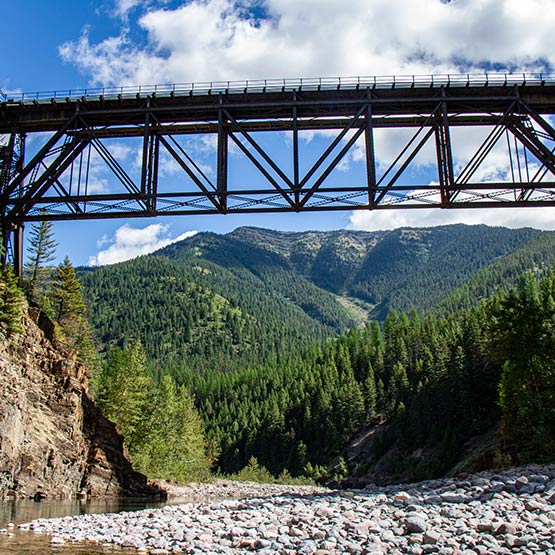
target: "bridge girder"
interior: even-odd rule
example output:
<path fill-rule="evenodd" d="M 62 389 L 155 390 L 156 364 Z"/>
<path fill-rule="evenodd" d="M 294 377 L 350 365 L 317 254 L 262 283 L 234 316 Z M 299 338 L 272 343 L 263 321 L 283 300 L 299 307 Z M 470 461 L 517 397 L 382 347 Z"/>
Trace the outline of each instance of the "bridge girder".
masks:
<path fill-rule="evenodd" d="M 545 116 L 555 114 L 555 83 L 510 83 L 476 86 L 440 86 L 395 88 L 356 87 L 332 90 L 285 90 L 189 95 L 107 96 L 11 102 L 0 103 L 0 133 L 9 138 L 0 153 L 0 206 L 4 238 L 21 229 L 25 222 L 44 220 L 75 220 L 175 215 L 420 208 L 457 208 L 555 206 L 555 131 Z M 375 132 L 382 129 L 403 129 L 411 134 L 390 164 L 377 163 Z M 341 183 L 329 179 L 356 144 L 365 152 L 366 180 L 358 185 L 346 179 Z M 308 170 L 302 172 L 299 134 L 304 131 L 336 133 Z M 487 129 L 486 137 L 462 165 L 455 163 L 457 151 L 452 139 L 452 130 L 467 127 Z M 407 171 L 429 143 L 434 141 L 437 182 L 406 182 Z M 216 154 L 214 167 L 207 170 L 183 144 L 183 137 L 213 136 Z M 285 132 L 291 135 L 288 169 L 260 143 L 260 132 Z M 134 174 L 111 153 L 110 140 L 140 142 L 140 170 Z M 259 173 L 262 182 L 252 187 L 229 177 L 229 158 L 231 148 Z M 506 139 L 507 172 L 504 180 L 480 177 L 486 158 Z M 161 186 L 161 153 L 184 174 L 188 186 Z M 103 190 L 92 186 L 91 159 L 104 165 L 114 178 Z M 32 156 L 25 156 L 25 136 L 43 140 Z"/>

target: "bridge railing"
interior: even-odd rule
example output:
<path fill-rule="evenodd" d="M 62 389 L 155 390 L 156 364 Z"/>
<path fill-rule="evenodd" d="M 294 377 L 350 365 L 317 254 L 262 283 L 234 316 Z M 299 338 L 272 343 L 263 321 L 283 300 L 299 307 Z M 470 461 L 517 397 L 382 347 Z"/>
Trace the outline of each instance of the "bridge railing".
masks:
<path fill-rule="evenodd" d="M 141 97 L 223 94 L 239 94 L 302 91 L 409 88 L 468 87 L 527 85 L 541 86 L 548 85 L 555 86 L 555 74 L 533 73 L 485 73 L 483 74 L 457 74 L 343 77 L 309 78 L 198 82 L 133 86 L 118 86 L 53 90 L 12 94 L 6 94 L 0 88 L 0 96 L 4 102 L 42 102 L 73 101 L 81 99 L 117 99 Z"/>

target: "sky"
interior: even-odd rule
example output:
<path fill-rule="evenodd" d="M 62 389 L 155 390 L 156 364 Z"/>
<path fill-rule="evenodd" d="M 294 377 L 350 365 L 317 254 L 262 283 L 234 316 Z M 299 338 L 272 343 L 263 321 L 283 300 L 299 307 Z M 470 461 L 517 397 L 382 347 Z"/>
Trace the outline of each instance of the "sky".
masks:
<path fill-rule="evenodd" d="M 4 1 L 0 26 L 5 51 L 0 69 L 0 88 L 8 93 L 103 86 L 275 78 L 390 75 L 420 75 L 493 71 L 555 73 L 555 2 L 551 0 L 303 0 L 48 0 Z M 332 229 L 390 229 L 404 225 L 426 226 L 460 222 L 467 223 L 555 229 L 555 209 L 515 209 L 391 211 L 197 216 L 87 222 L 61 222 L 55 224 L 59 260 L 67 254 L 76 265 L 112 263 L 147 252 L 200 231 L 228 232 L 243 224 L 287 230 Z M 384 168 L 399 149 L 403 131 L 376 136 L 377 165 Z M 356 146 L 339 168 L 348 179 L 358 179 L 364 170 L 364 157 Z M 323 132 L 301 137 L 308 156 L 329 139 Z M 433 181 L 433 151 L 424 151 L 416 171 Z M 493 154 L 486 177 L 503 176 L 505 156 Z M 463 134 L 454 138 L 463 157 L 466 147 L 480 138 Z M 208 169 L 211 155 L 209 140 L 192 146 L 200 157 L 205 156 Z M 109 191 L 110 176 L 98 169 L 95 186 Z M 132 163 L 137 154 L 133 147 L 119 145 L 121 155 Z M 288 141 L 276 139 L 272 145 L 278 157 Z M 170 163 L 160 169 L 170 181 L 176 174 Z"/>

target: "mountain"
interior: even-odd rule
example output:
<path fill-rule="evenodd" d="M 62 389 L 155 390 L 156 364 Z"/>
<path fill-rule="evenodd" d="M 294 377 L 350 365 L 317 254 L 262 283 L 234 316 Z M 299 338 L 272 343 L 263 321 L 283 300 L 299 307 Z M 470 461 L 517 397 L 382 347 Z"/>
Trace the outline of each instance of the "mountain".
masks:
<path fill-rule="evenodd" d="M 231 370 L 275 360 L 284 354 L 312 342 L 319 342 L 343 329 L 356 325 L 356 320 L 333 294 L 321 289 L 291 270 L 281 258 L 273 253 L 245 245 L 227 236 L 204 234 L 193 240 L 161 251 L 155 256 L 146 256 L 124 263 L 86 272 L 83 276 L 84 289 L 91 308 L 91 319 L 101 343 L 106 346 L 122 343 L 133 338 L 140 339 L 151 359 L 163 365 L 166 370 L 185 366 L 200 371 L 206 368 Z"/>
<path fill-rule="evenodd" d="M 92 323 L 102 344 L 106 347 L 134 338 L 141 339 L 150 358 L 169 372 L 185 367 L 201 372 L 206 369 L 236 370 L 278 359 L 313 342 L 318 342 L 369 319 L 382 319 L 392 310 L 404 311 L 433 309 L 440 312 L 468 306 L 500 285 L 512 285 L 516 277 L 531 266 L 541 270 L 555 262 L 555 233 L 526 228 L 514 230 L 484 226 L 453 225 L 431 228 L 404 228 L 388 231 L 281 232 L 244 226 L 228 234 L 201 233 L 147 256 L 115 265 L 82 271 L 83 285 L 91 310 Z"/>
<path fill-rule="evenodd" d="M 139 338 L 144 345 L 154 376 L 169 375 L 192 392 L 210 444 L 215 447 L 217 470 L 227 473 L 239 471 L 254 457 L 271 472 L 338 477 L 348 475 L 390 481 L 428 478 L 447 471 L 476 450 L 473 445 L 484 444 L 478 466 L 504 460 L 491 454 L 501 416 L 498 395 L 504 362 L 491 349 L 500 334 L 489 329 L 504 294 L 485 304 L 479 299 L 491 296 L 499 286 L 511 288 L 528 269 L 541 278 L 555 262 L 555 232 L 458 225 L 423 229 L 405 228 L 389 231 L 280 232 L 243 226 L 226 235 L 202 233 L 149 255 L 111 266 L 82 270 L 82 280 L 96 332 L 105 349 Z M 364 326 L 370 317 L 383 321 Z M 509 306 L 505 316 L 515 317 Z"/>

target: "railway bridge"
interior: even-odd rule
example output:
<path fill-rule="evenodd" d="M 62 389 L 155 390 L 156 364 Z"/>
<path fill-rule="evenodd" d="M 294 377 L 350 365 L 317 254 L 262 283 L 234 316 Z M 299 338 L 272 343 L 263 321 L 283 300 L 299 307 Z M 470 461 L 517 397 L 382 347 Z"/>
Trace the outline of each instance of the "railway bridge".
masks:
<path fill-rule="evenodd" d="M 486 74 L 298 79 L 200 83 L 68 90 L 6 95 L 0 91 L 0 222 L 5 249 L 12 252 L 15 269 L 21 272 L 23 228 L 27 221 L 151 217 L 171 215 L 421 208 L 469 208 L 535 206 L 555 206 L 555 130 L 549 118 L 555 114 L 555 75 L 531 74 Z M 379 132 L 403 129 L 397 155 L 385 165 L 375 149 Z M 364 179 L 358 184 L 345 173 L 338 179 L 336 170 L 354 147 L 365 164 Z M 300 144 L 306 131 L 323 133 L 329 140 L 315 159 L 306 165 Z M 420 154 L 432 146 L 435 179 L 406 177 Z M 207 137 L 215 153 L 213 167 L 200 162 L 188 145 L 191 137 Z M 253 168 L 259 179 L 249 183 L 228 171 L 231 150 Z M 287 163 L 264 143 L 265 132 L 287 133 Z M 468 144 L 452 138 L 462 128 L 480 128 L 480 140 L 468 151 Z M 116 152 L 126 142 L 139 153 L 133 169 L 126 166 Z M 486 169 L 491 154 L 504 157 L 504 171 L 490 176 Z M 112 178 L 100 188 L 93 177 L 100 163 Z M 162 180 L 163 166 L 169 159 L 181 175 Z"/>

